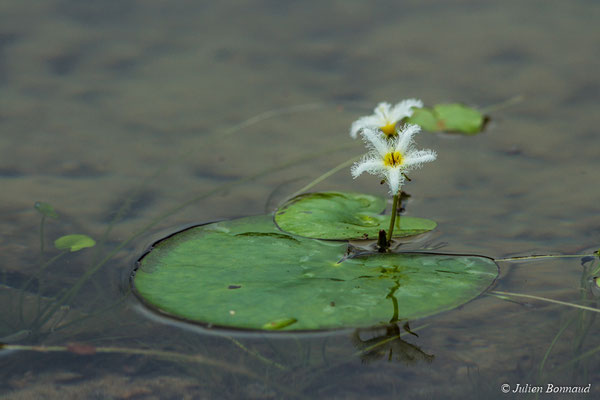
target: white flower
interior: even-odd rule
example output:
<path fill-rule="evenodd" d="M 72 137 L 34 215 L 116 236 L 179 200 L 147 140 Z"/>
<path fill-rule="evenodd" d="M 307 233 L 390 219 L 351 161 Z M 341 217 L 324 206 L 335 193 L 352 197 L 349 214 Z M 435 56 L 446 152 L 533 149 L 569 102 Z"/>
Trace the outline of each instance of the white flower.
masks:
<path fill-rule="evenodd" d="M 420 131 L 419 125 L 407 124 L 396 131 L 397 135 L 388 139 L 377 130 L 365 127 L 360 131 L 366 144 L 370 151 L 361 160 L 352 166 L 351 173 L 355 179 L 364 172 L 381 176 L 386 180 L 390 188 L 390 193 L 394 195 L 398 194 L 400 188 L 404 182 L 404 178 L 403 173 L 418 168 L 424 163 L 434 161 L 437 156 L 435 152 L 431 150 L 417 150 L 413 148 L 413 136 Z"/>
<path fill-rule="evenodd" d="M 420 108 L 423 107 L 422 101 L 415 99 L 407 99 L 398 103 L 392 107 L 389 103 L 385 102 L 379 103 L 375 109 L 373 115 L 362 117 L 353 123 L 350 130 L 350 136 L 355 139 L 358 133 L 365 128 L 380 129 L 387 137 L 396 135 L 396 124 L 404 118 L 412 116 L 413 112 L 412 107 Z"/>

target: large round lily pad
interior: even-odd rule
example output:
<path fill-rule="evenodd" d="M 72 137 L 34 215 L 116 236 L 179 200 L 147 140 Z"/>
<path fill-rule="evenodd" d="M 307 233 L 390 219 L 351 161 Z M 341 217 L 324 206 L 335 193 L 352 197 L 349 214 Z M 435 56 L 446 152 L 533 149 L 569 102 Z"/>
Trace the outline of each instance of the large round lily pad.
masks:
<path fill-rule="evenodd" d="M 149 306 L 170 316 L 206 325 L 247 329 L 316 330 L 371 326 L 403 319 L 416 319 L 454 308 L 476 297 L 492 283 L 497 275 L 497 266 L 491 259 L 474 256 L 457 256 L 414 253 L 365 255 L 348 258 L 347 243 L 309 239 L 283 233 L 276 228 L 269 215 L 234 220 L 194 227 L 171 236 L 159 242 L 141 259 L 132 279 L 135 293 Z"/>
<path fill-rule="evenodd" d="M 380 230 L 389 230 L 390 216 L 381 214 L 385 208 L 386 201 L 382 198 L 360 193 L 334 192 L 321 192 L 304 194 L 294 197 L 277 210 L 275 214 L 275 221 L 281 230 L 293 234 L 311 238 L 341 240 L 356 239 L 377 239 Z M 395 229 L 393 233 L 393 237 L 404 237 L 417 235 L 433 230 L 436 226 L 436 222 L 423 218 L 400 216 L 400 227 Z"/>

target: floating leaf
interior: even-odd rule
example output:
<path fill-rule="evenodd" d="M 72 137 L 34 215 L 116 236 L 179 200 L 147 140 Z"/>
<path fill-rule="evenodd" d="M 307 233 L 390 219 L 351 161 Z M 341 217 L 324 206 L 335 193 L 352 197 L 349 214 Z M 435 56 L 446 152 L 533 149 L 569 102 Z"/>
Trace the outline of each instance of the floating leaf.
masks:
<path fill-rule="evenodd" d="M 84 248 L 93 247 L 96 243 L 92 238 L 86 235 L 82 234 L 72 234 L 70 235 L 63 236 L 55 240 L 54 244 L 57 249 L 64 250 L 68 249 L 72 252 L 78 251 Z"/>
<path fill-rule="evenodd" d="M 467 134 L 476 134 L 482 131 L 488 119 L 479 111 L 461 104 L 455 103 L 451 104 L 439 104 L 433 107 L 433 109 L 425 108 L 415 109 L 413 114 L 406 122 L 420 125 L 424 130 L 433 132 L 437 131 L 456 132 Z"/>
<path fill-rule="evenodd" d="M 34 203 L 34 208 L 39 212 L 45 216 L 53 218 L 58 218 L 58 215 L 50 204 L 48 203 L 38 201 Z"/>
<path fill-rule="evenodd" d="M 262 326 L 262 329 L 267 330 L 279 330 L 291 325 L 298 321 L 294 318 L 283 318 L 273 321 L 272 321 Z"/>
<path fill-rule="evenodd" d="M 333 329 L 370 326 L 423 317 L 454 308 L 476 297 L 495 280 L 498 269 L 493 260 L 482 257 L 411 253 L 401 254 L 379 254 L 347 258 L 347 243 L 309 239 L 283 234 L 274 226 L 271 216 L 256 216 L 190 228 L 158 242 L 140 260 L 131 280 L 134 292 L 146 305 L 169 316 L 211 326 L 261 330 L 276 329 L 287 331 Z"/>
<path fill-rule="evenodd" d="M 423 130 L 431 132 L 436 132 L 442 130 L 438 125 L 438 119 L 436 115 L 432 109 L 424 108 L 418 108 L 414 110 L 412 116 L 405 121 L 408 123 L 419 125 Z"/>
<path fill-rule="evenodd" d="M 438 117 L 438 124 L 444 124 L 444 130 L 452 132 L 461 132 L 469 134 L 479 133 L 483 129 L 485 118 L 483 114 L 476 110 L 460 104 L 442 104 L 434 106 L 434 110 Z"/>
<path fill-rule="evenodd" d="M 304 194 L 291 199 L 275 212 L 275 222 L 283 231 L 293 234 L 311 238 L 340 240 L 355 239 L 377 239 L 380 230 L 389 228 L 390 216 L 380 214 L 385 208 L 385 199 L 361 193 L 329 192 Z M 400 229 L 396 228 L 394 232 L 394 237 L 405 237 L 421 234 L 432 230 L 437 226 L 434 221 L 421 218 L 400 216 Z"/>

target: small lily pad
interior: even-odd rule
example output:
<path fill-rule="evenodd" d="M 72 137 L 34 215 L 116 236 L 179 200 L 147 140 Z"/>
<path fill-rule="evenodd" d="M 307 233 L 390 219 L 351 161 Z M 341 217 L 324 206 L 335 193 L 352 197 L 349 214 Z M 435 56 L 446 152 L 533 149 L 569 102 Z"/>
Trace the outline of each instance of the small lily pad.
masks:
<path fill-rule="evenodd" d="M 331 240 L 372 239 L 377 239 L 380 230 L 388 230 L 391 216 L 381 214 L 385 208 L 385 200 L 379 197 L 358 193 L 334 192 L 322 192 L 305 194 L 292 198 L 275 212 L 275 221 L 279 228 L 285 232 L 306 237 Z M 433 230 L 437 224 L 433 221 L 421 218 L 400 216 L 400 227 L 394 230 L 394 237 L 406 237 L 421 234 Z"/>
<path fill-rule="evenodd" d="M 485 257 L 414 253 L 398 254 L 376 254 L 348 257 L 346 242 L 316 240 L 281 233 L 273 223 L 272 216 L 265 215 L 238 219 L 194 227 L 168 237 L 158 242 L 140 259 L 131 279 L 135 294 L 149 307 L 168 316 L 210 326 L 257 330 L 302 331 L 364 327 L 424 317 L 457 307 L 480 295 L 497 277 L 498 269 L 493 260 Z"/>
<path fill-rule="evenodd" d="M 68 249 L 72 252 L 78 251 L 84 248 L 93 247 L 96 243 L 92 238 L 86 235 L 82 234 L 72 234 L 70 235 L 63 236 L 55 240 L 54 244 L 57 249 L 64 250 Z"/>
<path fill-rule="evenodd" d="M 471 135 L 479 133 L 483 130 L 488 119 L 482 113 L 477 110 L 458 103 L 440 104 L 434 106 L 433 109 L 429 108 L 425 108 L 415 109 L 413 115 L 405 122 L 416 124 L 421 126 L 423 130 L 434 132 L 440 131 L 461 133 Z"/>
<path fill-rule="evenodd" d="M 34 203 L 34 208 L 44 216 L 56 219 L 58 218 L 58 215 L 51 205 L 48 203 L 38 201 Z"/>

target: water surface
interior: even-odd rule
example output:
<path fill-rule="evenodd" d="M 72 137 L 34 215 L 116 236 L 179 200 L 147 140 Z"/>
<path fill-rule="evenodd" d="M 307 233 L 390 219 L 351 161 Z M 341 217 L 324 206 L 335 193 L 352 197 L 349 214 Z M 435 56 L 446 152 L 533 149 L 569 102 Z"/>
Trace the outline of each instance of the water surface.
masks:
<path fill-rule="evenodd" d="M 128 290 L 128 277 L 136 260 L 151 242 L 188 225 L 271 211 L 284 197 L 334 166 L 363 152 L 363 145 L 348 138 L 350 124 L 380 102 L 416 97 L 428 104 L 456 101 L 489 110 L 492 120 L 485 133 L 476 137 L 422 133 L 418 146 L 437 150 L 438 160 L 412 175 L 406 214 L 434 219 L 439 225 L 427 244 L 445 243 L 442 251 L 500 257 L 534 254 L 588 254 L 600 248 L 598 117 L 600 59 L 597 28 L 600 6 L 595 2 L 504 1 L 398 2 L 243 1 L 224 3 L 49 0 L 45 2 L 8 0 L 0 6 L 0 185 L 1 189 L 0 337 L 14 335 L 14 343 L 47 346 L 73 343 L 132 350 L 84 356 L 85 346 L 55 353 L 25 352 L 0 354 L 0 393 L 10 399 L 33 398 L 347 398 L 507 398 L 500 385 L 589 385 L 598 396 L 598 327 L 588 312 L 524 298 L 509 300 L 487 295 L 450 312 L 410 323 L 420 336 L 405 336 L 411 346 L 396 341 L 389 360 L 389 348 L 364 360 L 356 355 L 363 341 L 386 332 L 345 332 L 307 336 L 234 336 L 166 324 L 143 312 Z M 579 258 L 502 263 L 496 289 L 594 306 L 581 282 L 583 268 Z M 28 324 L 37 312 L 36 292 L 42 292 L 41 307 L 60 295 L 97 262 L 117 249 L 116 253 L 37 335 L 28 334 Z M 57 253 L 50 245 L 60 235 L 84 232 L 100 241 L 110 225 L 103 245 L 65 256 L 45 270 L 42 281 L 23 294 L 21 318 L 19 288 Z M 377 179 L 365 175 L 353 181 L 348 169 L 333 176 L 315 188 L 385 194 Z M 40 255 L 39 214 L 32 208 L 35 201 L 52 203 L 61 219 L 46 221 L 46 250 Z M 156 218 L 195 198 L 192 203 L 144 230 Z M 520 94 L 522 101 L 499 110 L 492 107 Z M 235 183 L 271 167 L 275 172 L 241 183 Z M 278 166 L 318 153 L 314 158 L 283 169 Z M 569 362 L 589 350 L 589 355 L 578 363 Z M 224 184 L 226 188 L 202 198 Z"/>

